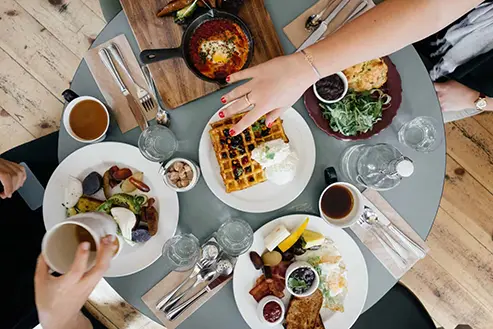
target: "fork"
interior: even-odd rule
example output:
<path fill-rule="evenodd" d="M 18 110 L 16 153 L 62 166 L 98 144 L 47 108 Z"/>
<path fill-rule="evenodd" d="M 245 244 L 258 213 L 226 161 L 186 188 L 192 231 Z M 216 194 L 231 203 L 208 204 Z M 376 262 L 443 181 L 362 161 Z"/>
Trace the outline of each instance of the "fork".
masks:
<path fill-rule="evenodd" d="M 132 84 L 136 87 L 137 91 L 137 97 L 145 110 L 147 112 L 154 110 L 155 106 L 154 101 L 152 97 L 149 92 L 137 84 L 131 75 L 125 63 L 122 55 L 118 47 L 115 43 L 111 43 L 107 48 L 111 53 L 111 54 L 115 60 L 119 65 L 130 80 Z"/>
<path fill-rule="evenodd" d="M 407 265 L 407 261 L 390 246 L 388 242 L 381 237 L 377 232 L 378 231 L 374 230 L 371 224 L 369 224 L 365 218 L 364 219 L 365 215 L 363 214 L 358 220 L 358 224 L 364 229 L 370 232 L 377 239 L 394 261 L 401 269 L 405 269 Z"/>
<path fill-rule="evenodd" d="M 171 118 L 170 117 L 169 113 L 161 106 L 158 100 L 158 92 L 156 87 L 152 79 L 151 74 L 147 66 L 145 65 L 140 68 L 141 69 L 151 92 L 156 100 L 157 106 L 158 107 L 156 115 L 156 119 L 157 123 L 165 126 L 169 127 Z"/>

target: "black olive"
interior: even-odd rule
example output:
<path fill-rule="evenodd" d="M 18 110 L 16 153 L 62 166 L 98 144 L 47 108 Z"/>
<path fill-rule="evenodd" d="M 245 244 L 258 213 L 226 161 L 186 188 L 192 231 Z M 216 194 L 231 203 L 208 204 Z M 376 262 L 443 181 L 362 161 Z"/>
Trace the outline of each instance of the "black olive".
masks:
<path fill-rule="evenodd" d="M 292 251 L 295 255 L 300 256 L 298 255 L 302 255 L 307 251 L 304 248 L 296 246 L 293 246 Z"/>
<path fill-rule="evenodd" d="M 99 191 L 102 188 L 103 184 L 103 179 L 101 175 L 96 172 L 92 172 L 83 180 L 82 184 L 83 188 L 83 194 L 88 195 L 92 195 Z"/>
<path fill-rule="evenodd" d="M 282 260 L 285 261 L 289 261 L 293 260 L 294 256 L 294 253 L 290 250 L 285 251 L 287 252 L 282 253 Z"/>
<path fill-rule="evenodd" d="M 264 265 L 263 261 L 260 255 L 256 252 L 253 251 L 249 253 L 250 257 L 251 260 L 255 268 L 255 269 L 260 270 Z"/>

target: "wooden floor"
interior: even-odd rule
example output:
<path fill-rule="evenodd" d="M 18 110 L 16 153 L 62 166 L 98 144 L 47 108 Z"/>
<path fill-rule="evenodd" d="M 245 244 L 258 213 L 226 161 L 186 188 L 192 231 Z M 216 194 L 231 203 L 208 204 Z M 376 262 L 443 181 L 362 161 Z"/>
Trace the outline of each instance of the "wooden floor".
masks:
<path fill-rule="evenodd" d="M 431 233 L 427 241 L 431 249 L 430 255 L 416 265 L 401 281 L 409 287 L 418 295 L 437 323 L 447 329 L 455 328 L 459 324 L 469 324 L 475 329 L 489 329 L 493 327 L 493 121 L 493 114 L 484 114 L 473 118 L 446 125 L 447 143 L 447 172 L 441 206 Z M 58 129 L 63 104 L 60 94 L 67 87 L 83 55 L 105 23 L 97 0 L 0 0 L 0 91 L 0 153 Z M 91 296 L 87 305 L 109 328 L 122 328 L 141 329 L 162 328 L 138 312 L 124 300 L 103 280 Z"/>

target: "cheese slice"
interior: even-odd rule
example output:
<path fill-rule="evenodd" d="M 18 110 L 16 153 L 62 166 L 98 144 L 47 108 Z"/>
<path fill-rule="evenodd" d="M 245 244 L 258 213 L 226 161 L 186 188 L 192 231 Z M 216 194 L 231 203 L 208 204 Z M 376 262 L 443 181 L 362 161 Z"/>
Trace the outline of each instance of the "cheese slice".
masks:
<path fill-rule="evenodd" d="M 264 243 L 266 247 L 269 251 L 273 251 L 280 243 L 288 237 L 289 237 L 290 233 L 284 225 L 280 224 L 270 233 L 264 238 Z"/>

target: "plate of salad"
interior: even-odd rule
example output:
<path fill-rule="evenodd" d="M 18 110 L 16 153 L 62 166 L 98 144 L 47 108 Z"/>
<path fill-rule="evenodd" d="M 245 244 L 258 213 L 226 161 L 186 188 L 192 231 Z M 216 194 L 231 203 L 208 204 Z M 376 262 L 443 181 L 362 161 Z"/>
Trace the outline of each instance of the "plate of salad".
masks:
<path fill-rule="evenodd" d="M 159 172 L 160 164 L 147 161 L 136 147 L 124 143 L 105 142 L 86 146 L 76 151 L 63 160 L 52 175 L 47 185 L 43 202 L 43 219 L 47 230 L 59 223 L 81 213 L 102 212 L 111 216 L 118 225 L 117 231 L 120 251 L 117 257 L 113 259 L 110 267 L 104 276 L 113 277 L 129 275 L 144 269 L 160 257 L 163 243 L 174 235 L 178 223 L 179 209 L 177 193 L 165 185 Z"/>
<path fill-rule="evenodd" d="M 318 127 L 330 136 L 343 140 L 361 140 L 370 138 L 389 126 L 396 115 L 402 101 L 402 85 L 400 76 L 395 66 L 388 57 L 384 57 L 358 64 L 343 71 L 349 82 L 349 89 L 347 93 L 340 101 L 330 104 L 322 103 L 316 96 L 312 87 L 304 93 L 304 102 L 310 116 Z"/>

